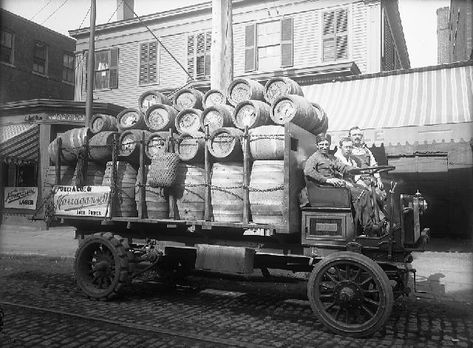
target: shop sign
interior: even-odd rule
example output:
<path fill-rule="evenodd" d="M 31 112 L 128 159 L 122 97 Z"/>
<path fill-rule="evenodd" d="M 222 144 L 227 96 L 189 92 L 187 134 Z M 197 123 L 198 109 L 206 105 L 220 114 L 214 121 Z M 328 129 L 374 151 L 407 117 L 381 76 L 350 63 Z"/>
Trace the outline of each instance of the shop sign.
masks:
<path fill-rule="evenodd" d="M 37 202 L 38 194 L 38 187 L 4 187 L 4 208 L 26 209 L 35 210 Z"/>
<path fill-rule="evenodd" d="M 58 215 L 106 217 L 105 216 L 110 216 L 108 207 L 110 188 L 109 186 L 85 186 L 81 187 L 73 186 L 54 186 L 54 198 L 53 198 L 55 214 Z"/>

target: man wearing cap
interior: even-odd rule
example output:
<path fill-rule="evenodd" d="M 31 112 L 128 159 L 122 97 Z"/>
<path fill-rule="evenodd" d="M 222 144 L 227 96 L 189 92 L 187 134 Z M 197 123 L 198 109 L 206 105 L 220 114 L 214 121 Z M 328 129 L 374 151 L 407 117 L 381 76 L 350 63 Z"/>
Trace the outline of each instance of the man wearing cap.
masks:
<path fill-rule="evenodd" d="M 304 174 L 312 179 L 319 185 L 324 186 L 345 187 L 349 189 L 351 193 L 351 197 L 355 212 L 355 220 L 362 226 L 366 234 L 371 234 L 379 230 L 379 226 L 374 225 L 374 213 L 370 201 L 370 192 L 364 187 L 354 183 L 349 179 L 358 169 L 354 166 L 348 165 L 343 163 L 338 159 L 329 153 L 331 139 L 330 135 L 321 134 L 316 137 L 317 145 L 317 151 L 307 159 L 304 170 Z"/>

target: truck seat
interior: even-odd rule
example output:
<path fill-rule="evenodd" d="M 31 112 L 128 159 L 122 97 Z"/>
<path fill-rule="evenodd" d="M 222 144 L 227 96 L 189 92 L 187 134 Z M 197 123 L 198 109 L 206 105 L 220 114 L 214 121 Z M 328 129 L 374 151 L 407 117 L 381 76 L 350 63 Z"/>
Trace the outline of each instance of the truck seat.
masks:
<path fill-rule="evenodd" d="M 315 182 L 311 177 L 305 176 L 305 180 L 307 189 L 308 199 L 311 207 L 317 207 L 344 208 L 351 209 L 351 194 L 348 188 L 340 187 L 322 186 Z"/>

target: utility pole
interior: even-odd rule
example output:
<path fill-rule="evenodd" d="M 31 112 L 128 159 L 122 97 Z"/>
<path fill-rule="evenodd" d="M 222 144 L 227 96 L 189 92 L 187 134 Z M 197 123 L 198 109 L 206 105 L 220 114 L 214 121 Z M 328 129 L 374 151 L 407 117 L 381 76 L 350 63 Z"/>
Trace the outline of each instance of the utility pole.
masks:
<path fill-rule="evenodd" d="M 95 74 L 95 33 L 96 11 L 96 0 L 91 0 L 90 23 L 89 47 L 87 67 L 87 88 L 86 101 L 85 126 L 88 127 L 90 120 L 92 116 L 93 106 L 93 94 Z"/>
<path fill-rule="evenodd" d="M 212 0 L 212 34 L 211 57 L 211 88 L 214 89 L 225 91 L 233 79 L 233 41 L 232 18 L 232 0 Z"/>

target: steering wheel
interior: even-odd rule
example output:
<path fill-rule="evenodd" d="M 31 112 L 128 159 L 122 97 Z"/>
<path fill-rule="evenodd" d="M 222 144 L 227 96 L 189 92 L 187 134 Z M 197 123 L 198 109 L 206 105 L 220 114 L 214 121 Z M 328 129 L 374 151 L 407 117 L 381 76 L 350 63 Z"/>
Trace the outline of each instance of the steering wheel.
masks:
<path fill-rule="evenodd" d="M 367 174 L 372 175 L 376 173 L 381 173 L 390 171 L 395 169 L 395 166 L 381 165 L 379 166 L 371 166 L 362 168 L 358 168 L 352 173 L 357 174 Z"/>

